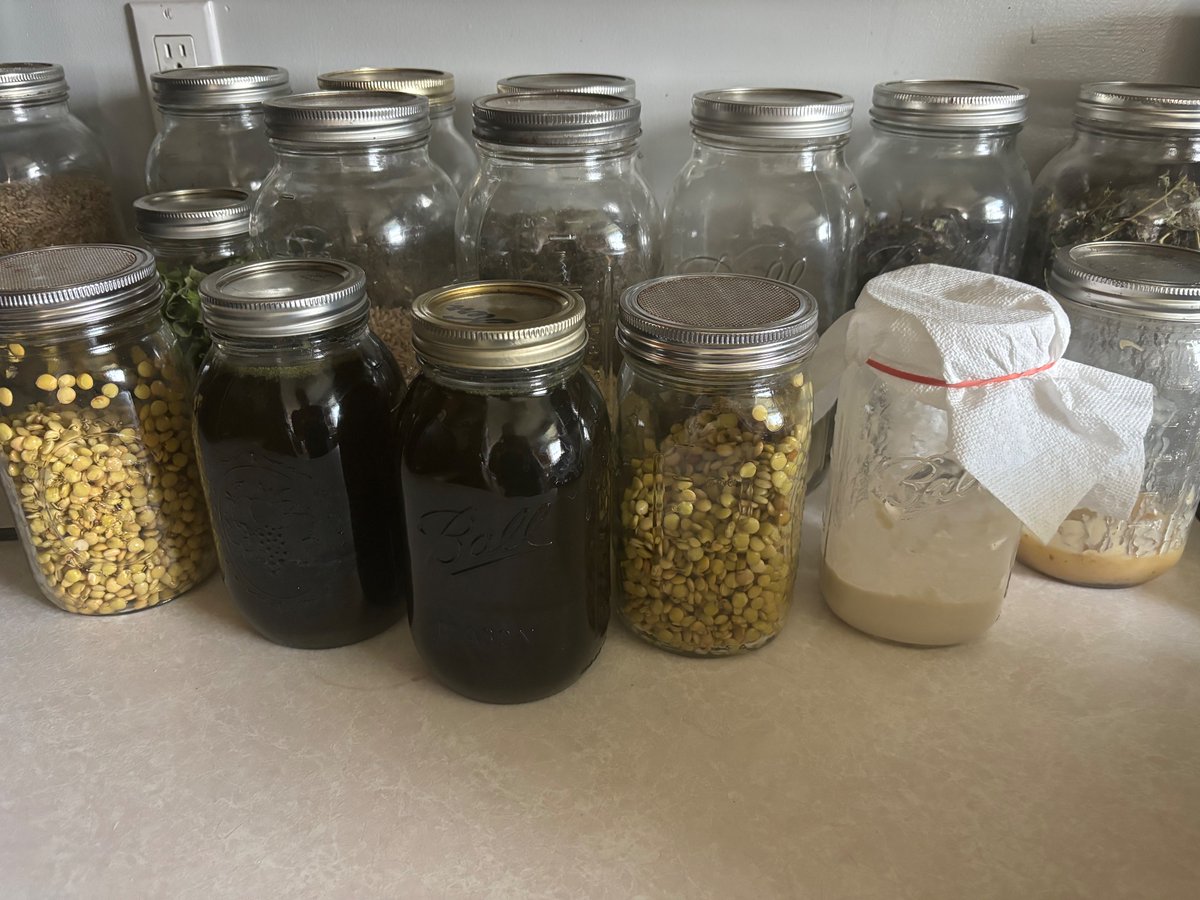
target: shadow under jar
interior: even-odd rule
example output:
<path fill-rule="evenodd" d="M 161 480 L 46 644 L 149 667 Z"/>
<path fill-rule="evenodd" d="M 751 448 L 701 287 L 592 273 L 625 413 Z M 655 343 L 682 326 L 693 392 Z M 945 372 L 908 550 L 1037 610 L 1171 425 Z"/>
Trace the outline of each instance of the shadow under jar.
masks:
<path fill-rule="evenodd" d="M 620 380 L 618 432 L 619 464 L 614 544 L 621 589 L 620 614 L 636 634 L 665 649 L 696 656 L 728 655 L 763 646 L 783 629 L 797 570 L 813 403 L 812 389 L 802 368 L 816 344 L 817 304 L 807 292 L 773 280 L 739 275 L 682 275 L 655 279 L 630 289 L 622 299 L 618 339 L 624 354 Z"/>
<path fill-rule="evenodd" d="M 586 342 L 583 301 L 575 293 L 550 285 L 499 281 L 462 284 L 424 295 L 414 305 L 414 340 L 424 368 L 405 399 L 401 417 L 401 478 L 412 578 L 410 621 L 416 649 L 437 677 L 451 689 L 476 700 L 501 703 L 532 701 L 566 689 L 590 666 L 602 647 L 610 615 L 611 568 L 608 531 L 610 431 L 603 400 L 591 376 L 581 368 Z"/>
<path fill-rule="evenodd" d="M 1131 242 L 1095 242 L 1058 250 L 1048 285 L 1071 319 L 1071 338 L 1064 357 L 1154 384 L 1154 412 L 1145 441 L 1145 473 L 1137 503 L 1126 518 L 1100 515 L 1084 504 L 1070 514 L 1050 541 L 1044 544 L 1025 531 L 1017 559 L 1038 571 L 1067 582 L 1094 587 L 1122 587 L 1145 583 L 1173 567 L 1181 559 L 1200 496 L 1200 251 Z"/>
<path fill-rule="evenodd" d="M 867 208 L 866 236 L 859 254 L 859 287 L 876 275 L 918 263 L 934 263 L 1014 278 L 1020 267 L 1031 203 L 1031 178 L 1017 147 L 1017 136 L 1027 115 L 1028 90 L 1016 86 L 989 82 L 909 80 L 876 84 L 871 111 L 872 134 L 854 166 Z"/>
<path fill-rule="evenodd" d="M 4 469 L 0 477 L 39 588 L 51 602 L 70 612 L 92 615 L 122 613 L 157 606 L 179 596 L 209 575 L 216 563 L 191 437 L 190 387 L 176 343 L 159 313 L 162 289 L 150 252 L 120 245 L 76 245 L 32 250 L 0 258 L 0 456 Z"/>
<path fill-rule="evenodd" d="M 196 440 L 225 583 L 238 609 L 266 639 L 294 648 L 329 648 L 354 643 L 384 631 L 403 616 L 406 573 L 403 561 L 403 530 L 395 481 L 394 420 L 405 384 L 390 355 L 369 329 L 365 277 L 358 267 L 335 260 L 272 260 L 229 268 L 206 278 L 201 287 L 203 318 L 214 342 L 199 376 L 196 401 Z"/>
<path fill-rule="evenodd" d="M 411 344 L 411 302 L 416 296 L 454 280 L 454 223 L 458 197 L 448 176 L 431 161 L 428 151 L 430 128 L 429 103 L 424 97 L 391 91 L 322 91 L 283 98 L 267 104 L 267 128 L 278 159 L 259 195 L 251 217 L 251 232 L 257 252 L 266 257 L 330 257 L 350 261 L 365 270 L 371 305 L 371 327 L 396 358 L 406 378 L 415 377 L 418 368 Z"/>
<path fill-rule="evenodd" d="M 274 162 L 267 140 L 263 111 L 263 102 L 290 93 L 288 72 L 280 67 L 231 65 L 175 69 L 150 75 L 155 104 L 162 116 L 162 125 L 149 151 L 146 164 L 146 189 L 152 193 L 190 188 L 236 187 L 255 195 Z"/>

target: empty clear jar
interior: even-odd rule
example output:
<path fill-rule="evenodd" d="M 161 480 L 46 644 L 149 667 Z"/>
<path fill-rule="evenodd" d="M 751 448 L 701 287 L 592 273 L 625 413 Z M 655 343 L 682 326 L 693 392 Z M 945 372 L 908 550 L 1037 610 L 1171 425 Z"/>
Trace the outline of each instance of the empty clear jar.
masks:
<path fill-rule="evenodd" d="M 136 229 L 154 254 L 164 287 L 162 306 L 163 314 L 193 372 L 197 370 L 211 342 L 200 317 L 200 284 L 206 275 L 251 258 L 249 227 L 249 194 L 233 187 L 207 189 L 191 189 L 147 195 L 134 202 Z"/>
<path fill-rule="evenodd" d="M 1142 583 L 1160 575 L 1180 561 L 1200 497 L 1200 252 L 1137 242 L 1085 243 L 1057 252 L 1048 285 L 1071 319 L 1071 339 L 1064 357 L 1149 382 L 1155 386 L 1154 413 L 1145 442 L 1145 473 L 1137 503 L 1127 518 L 1099 515 L 1085 504 L 1071 513 L 1048 544 L 1024 534 L 1018 559 L 1038 571 L 1075 584 L 1100 587 L 1121 587 Z"/>
<path fill-rule="evenodd" d="M 632 288 L 622 298 L 618 337 L 625 357 L 621 369 L 618 426 L 619 463 L 614 518 L 614 546 L 620 584 L 619 613 L 636 634 L 665 649 L 696 656 L 729 655 L 762 646 L 778 635 L 786 619 L 797 569 L 813 398 L 803 367 L 816 342 L 817 304 L 807 292 L 772 280 L 738 275 L 683 275 L 655 279 Z"/>
<path fill-rule="evenodd" d="M 1015 278 L 1021 264 L 1031 201 L 1031 178 L 1017 147 L 1017 136 L 1026 117 L 1027 90 L 1011 85 L 979 81 L 891 81 L 875 86 L 871 113 L 872 135 L 854 166 L 867 205 L 867 233 L 860 255 L 860 285 L 876 275 L 916 263 L 935 263 Z"/>
<path fill-rule="evenodd" d="M 0 63 L 0 254 L 54 245 L 103 242 L 120 239 L 111 187 L 111 173 L 107 156 L 95 134 L 70 113 L 67 105 L 68 87 L 62 66 L 46 63 Z"/>
<path fill-rule="evenodd" d="M 267 104 L 267 126 L 278 161 L 259 194 L 250 222 L 256 251 L 264 257 L 333 257 L 357 264 L 367 273 L 367 293 L 371 300 L 371 327 L 396 357 L 407 379 L 419 370 L 411 343 L 411 302 L 419 294 L 452 281 L 455 273 L 454 224 L 458 197 L 447 174 L 431 161 L 428 151 L 430 124 L 428 101 L 423 97 L 391 91 L 324 91 L 290 96 Z"/>
<path fill-rule="evenodd" d="M 460 196 L 472 182 L 478 167 L 478 160 L 471 144 L 454 125 L 455 101 L 455 83 L 453 73 L 429 69 L 363 67 L 323 74 L 318 77 L 318 86 L 325 90 L 379 90 L 396 91 L 423 96 L 428 99 L 431 124 L 428 153 L 432 161 L 446 171 Z"/>
<path fill-rule="evenodd" d="M 191 434 L 191 392 L 174 339 L 159 313 L 162 287 L 150 252 L 120 245 L 84 245 L 33 250 L 0 258 L 0 434 L 1 480 L 36 580 L 45 596 L 64 610 L 84 614 L 122 613 L 159 605 L 182 594 L 211 573 L 215 560 Z"/>
<path fill-rule="evenodd" d="M 1034 184 L 1033 208 L 1022 276 L 1030 284 L 1043 285 L 1057 249 L 1095 240 L 1135 241 L 1198 249 L 1200 243 L 1200 86 L 1109 82 L 1082 85 L 1075 109 L 1075 133 L 1072 142 L 1045 165 Z"/>
<path fill-rule="evenodd" d="M 253 196 L 274 164 L 274 156 L 267 141 L 263 110 L 264 101 L 291 93 L 287 70 L 271 66 L 211 66 L 169 70 L 150 75 L 155 103 L 162 117 L 161 128 L 149 151 L 146 164 L 147 191 L 158 192 L 189 188 L 234 187 L 246 190 Z"/>
<path fill-rule="evenodd" d="M 659 212 L 649 187 L 636 169 L 635 156 L 640 129 L 640 103 L 619 97 L 568 93 L 516 93 L 481 97 L 474 104 L 475 135 L 481 156 L 480 174 L 461 200 L 456 226 L 458 270 L 463 279 L 512 279 L 540 281 L 568 286 L 582 296 L 587 306 L 588 347 L 585 364 L 610 402 L 614 395 L 616 310 L 622 290 L 658 273 Z"/>

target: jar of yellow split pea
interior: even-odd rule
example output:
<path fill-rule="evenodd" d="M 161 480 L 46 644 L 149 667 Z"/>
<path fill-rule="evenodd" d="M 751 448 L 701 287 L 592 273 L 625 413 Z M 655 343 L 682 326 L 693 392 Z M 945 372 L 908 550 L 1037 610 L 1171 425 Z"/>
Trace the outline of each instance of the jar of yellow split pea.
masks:
<path fill-rule="evenodd" d="M 177 344 L 159 312 L 162 290 L 153 255 L 142 249 L 117 245 L 80 245 L 45 248 L 0 257 L 0 478 L 39 587 L 51 601 L 68 612 L 109 615 L 155 606 L 179 596 L 213 571 L 215 556 L 192 444 L 189 390 Z"/>

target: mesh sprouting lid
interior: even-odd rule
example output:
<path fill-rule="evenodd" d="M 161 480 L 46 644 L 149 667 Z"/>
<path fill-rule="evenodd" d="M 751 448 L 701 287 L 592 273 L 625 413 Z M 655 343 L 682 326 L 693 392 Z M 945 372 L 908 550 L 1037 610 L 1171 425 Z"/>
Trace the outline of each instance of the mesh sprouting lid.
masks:
<path fill-rule="evenodd" d="M 455 81 L 452 73 L 439 70 L 414 68 L 361 67 L 353 69 L 325 73 L 318 76 L 318 86 L 324 90 L 362 90 L 402 92 L 427 97 L 432 112 L 453 108 L 455 100 Z"/>
<path fill-rule="evenodd" d="M 68 95 L 68 88 L 63 67 L 57 64 L 33 62 L 0 63 L 0 106 L 15 106 L 42 103 L 65 99 Z"/>
<path fill-rule="evenodd" d="M 488 95 L 475 100 L 473 108 L 474 135 L 477 139 L 498 144 L 555 147 L 590 147 L 607 145 L 636 139 L 640 134 L 640 101 L 613 96 L 565 92 L 532 92 Z"/>
<path fill-rule="evenodd" d="M 847 134 L 851 129 L 854 104 L 850 98 L 836 93 L 816 90 L 781 88 L 736 88 L 698 92 L 693 95 L 691 126 L 696 137 L 741 137 L 786 140 L 816 138 Z"/>
<path fill-rule="evenodd" d="M 155 102 L 162 109 L 199 110 L 252 107 L 272 98 L 290 93 L 288 72 L 282 67 L 250 65 L 221 65 L 175 69 L 151 74 L 151 81 Z"/>
<path fill-rule="evenodd" d="M 248 233 L 250 212 L 249 194 L 245 191 L 233 188 L 196 188 L 155 193 L 141 197 L 134 202 L 135 224 L 139 233 L 150 238 L 189 239 L 220 238 Z"/>
<path fill-rule="evenodd" d="M 205 325 L 215 334 L 232 337 L 264 338 L 305 335 L 332 329 L 366 317 L 368 310 L 364 271 L 357 266 L 340 260 L 300 258 L 261 261 L 230 267 L 207 276 L 200 284 L 202 318 Z"/>
<path fill-rule="evenodd" d="M 750 371 L 803 359 L 816 347 L 818 314 L 816 300 L 806 291 L 784 283 L 756 276 L 695 274 L 665 276 L 630 287 L 621 298 L 618 341 L 627 352 L 650 362 L 690 371 Z"/>
<path fill-rule="evenodd" d="M 343 145 L 359 147 L 416 140 L 428 135 L 430 128 L 428 99 L 417 95 L 391 91 L 327 90 L 292 95 L 266 102 L 265 113 L 268 136 L 271 140 L 293 144 Z"/>
<path fill-rule="evenodd" d="M 1110 125 L 1134 129 L 1200 131 L 1200 87 L 1184 85 L 1124 82 L 1102 82 L 1082 85 L 1075 110 L 1075 117 L 1078 122 Z"/>
<path fill-rule="evenodd" d="M 1086 305 L 1157 319 L 1200 322 L 1200 251 L 1183 248 L 1132 242 L 1092 242 L 1061 249 L 1056 254 L 1048 279 L 1048 287 L 1057 297 Z"/>
<path fill-rule="evenodd" d="M 874 89 L 870 118 L 879 123 L 933 128 L 968 129 L 986 129 L 1022 124 L 1027 116 L 1028 89 L 1005 83 L 964 80 L 903 80 L 877 84 Z"/>
<path fill-rule="evenodd" d="M 516 75 L 501 79 L 497 82 L 496 89 L 498 93 L 505 94 L 536 91 L 545 91 L 602 94 L 621 97 L 632 100 L 636 98 L 636 85 L 633 79 L 622 76 L 606 74 L 562 72 L 558 73 L 528 74 Z"/>
<path fill-rule="evenodd" d="M 97 244 L 48 247 L 11 254 L 0 258 L 0 334 L 10 330 L 49 328 L 98 322 L 158 301 L 161 291 L 153 255 L 141 248 L 112 244 Z"/>

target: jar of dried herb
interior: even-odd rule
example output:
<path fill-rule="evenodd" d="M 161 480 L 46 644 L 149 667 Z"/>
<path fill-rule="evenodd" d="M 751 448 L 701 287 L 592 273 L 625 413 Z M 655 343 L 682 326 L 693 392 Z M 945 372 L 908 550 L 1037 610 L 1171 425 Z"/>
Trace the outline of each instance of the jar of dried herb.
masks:
<path fill-rule="evenodd" d="M 136 228 L 154 254 L 163 283 L 163 314 L 193 371 L 197 370 L 211 342 L 200 318 L 200 283 L 206 275 L 250 258 L 249 215 L 249 194 L 233 187 L 232 188 L 190 189 L 147 195 L 134 202 Z"/>
<path fill-rule="evenodd" d="M 365 270 L 371 306 L 371 327 L 392 352 L 408 380 L 419 371 L 411 342 L 411 302 L 419 295 L 454 279 L 454 227 L 458 196 L 447 174 L 431 161 L 428 150 L 431 126 L 428 101 L 424 97 L 393 91 L 329 91 L 293 95 L 267 103 L 267 129 L 278 160 L 259 194 L 251 216 L 251 233 L 257 253 L 264 257 L 332 257 L 353 263 Z"/>
<path fill-rule="evenodd" d="M 781 631 L 789 607 L 797 568 L 813 401 L 803 365 L 816 344 L 817 302 L 805 291 L 773 280 L 741 275 L 679 275 L 651 280 L 628 290 L 622 298 L 618 339 L 625 356 L 621 371 L 617 432 L 619 456 L 614 523 L 620 614 L 638 635 L 665 649 L 696 656 L 728 655 L 765 645 Z"/>
<path fill-rule="evenodd" d="M 881 273 L 920 263 L 934 263 L 1014 278 L 1020 267 L 1031 201 L 1031 177 L 1017 148 L 1017 138 L 1027 114 L 1028 91 L 1015 85 L 964 80 L 908 80 L 876 84 L 871 111 L 872 135 L 854 166 L 867 206 L 867 232 L 859 256 L 860 284 Z"/>
<path fill-rule="evenodd" d="M 481 158 L 480 174 L 462 199 L 456 224 L 458 271 L 463 279 L 517 279 L 566 285 L 584 297 L 589 337 L 585 364 L 611 403 L 614 394 L 616 313 L 621 293 L 626 288 L 658 273 L 659 208 L 635 161 L 640 130 L 640 102 L 617 96 L 562 92 L 495 94 L 478 99 L 474 106 L 474 133 Z"/>
<path fill-rule="evenodd" d="M 106 154 L 96 135 L 70 113 L 67 105 L 68 87 L 62 66 L 48 63 L 0 63 L 0 254 L 54 245 L 112 241 L 121 238 L 111 191 L 111 172 Z"/>
<path fill-rule="evenodd" d="M 1200 86 L 1108 82 L 1082 85 L 1075 111 L 1075 134 L 1070 144 L 1046 164 L 1035 182 L 1032 214 L 1022 276 L 1029 284 L 1044 285 L 1057 249 L 1095 240 L 1133 241 L 1200 249 Z"/>

